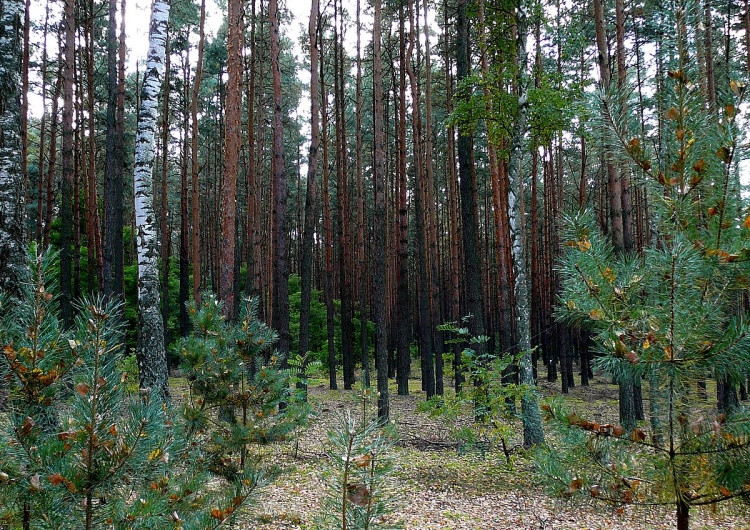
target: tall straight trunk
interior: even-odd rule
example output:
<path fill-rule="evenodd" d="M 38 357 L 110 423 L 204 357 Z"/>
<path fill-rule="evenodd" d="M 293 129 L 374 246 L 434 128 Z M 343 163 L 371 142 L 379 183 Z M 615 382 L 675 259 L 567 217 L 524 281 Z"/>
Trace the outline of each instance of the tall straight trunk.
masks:
<path fill-rule="evenodd" d="M 106 121 L 106 155 L 103 200 L 104 221 L 102 228 L 103 234 L 102 257 L 102 289 L 105 297 L 119 300 L 122 296 L 123 242 L 122 234 L 123 218 L 123 155 L 122 142 L 118 135 L 118 127 L 117 114 L 119 81 L 118 73 L 117 0 L 108 0 L 109 14 L 107 36 L 107 55 L 108 93 Z M 122 24 L 126 23 L 122 17 Z"/>
<path fill-rule="evenodd" d="M 124 290 L 124 252 L 122 228 L 124 226 L 123 213 L 124 204 L 125 162 L 124 146 L 125 140 L 125 90 L 126 78 L 125 67 L 127 51 L 126 40 L 126 26 L 123 16 L 120 26 L 118 57 L 118 81 L 116 107 L 116 158 L 121 162 L 115 165 L 115 179 L 117 183 L 114 189 L 119 198 L 118 210 L 115 214 L 120 220 L 118 226 L 120 228 L 114 238 L 118 247 L 115 251 L 113 269 L 114 280 L 117 284 L 116 291 L 121 297 Z M 121 14 L 126 12 L 126 0 L 121 0 L 120 5 Z M 138 74 L 136 70 L 136 86 L 138 86 Z M 131 234 L 131 241 L 134 241 L 134 230 Z"/>
<path fill-rule="evenodd" d="M 476 177 L 472 161 L 473 142 L 472 133 L 460 130 L 457 145 L 459 170 L 463 253 L 466 289 L 466 308 L 471 315 L 468 325 L 471 335 L 477 337 L 485 333 L 486 329 L 484 310 L 481 265 L 481 258 L 478 248 L 478 226 L 476 196 Z M 457 41 L 456 48 L 457 81 L 459 83 L 469 75 L 469 39 L 468 22 L 466 12 L 467 0 L 459 0 L 458 5 Z M 483 346 L 478 344 L 477 349 L 482 350 Z M 484 352 L 478 350 L 478 355 Z"/>
<path fill-rule="evenodd" d="M 35 239 L 38 245 L 41 246 L 44 227 L 44 202 L 45 166 L 44 162 L 45 156 L 47 125 L 47 94 L 48 62 L 47 47 L 49 28 L 50 0 L 47 0 L 45 4 L 45 20 L 43 26 L 42 48 L 41 71 L 41 83 L 42 115 L 40 121 L 40 127 L 37 186 L 37 213 Z"/>
<path fill-rule="evenodd" d="M 374 223 L 374 280 L 373 309 L 376 332 L 375 351 L 377 368 L 378 418 L 385 423 L 389 420 L 389 406 L 387 338 L 386 289 L 385 281 L 386 273 L 385 247 L 386 239 L 386 225 L 383 221 L 386 217 L 385 190 L 385 155 L 383 97 L 383 73 L 381 44 L 382 34 L 382 9 L 381 0 L 374 0 L 373 41 L 373 88 L 374 108 L 373 117 L 374 139 L 374 154 L 373 175 L 375 196 Z"/>
<path fill-rule="evenodd" d="M 64 29 L 63 95 L 62 144 L 62 178 L 60 211 L 61 221 L 60 244 L 60 306 L 62 319 L 65 326 L 70 327 L 73 323 L 73 309 L 72 305 L 73 293 L 72 281 L 73 277 L 72 265 L 73 257 L 71 247 L 73 240 L 73 190 L 75 166 L 74 155 L 73 105 L 74 95 L 75 43 L 75 0 L 66 0 L 64 6 Z"/>
<path fill-rule="evenodd" d="M 341 352 L 343 369 L 344 389 L 351 389 L 355 381 L 353 345 L 354 339 L 352 297 L 352 277 L 353 272 L 351 242 L 351 220 L 348 177 L 347 172 L 346 125 L 346 101 L 344 91 L 344 45 L 343 6 L 340 2 L 334 13 L 338 20 L 338 29 L 334 28 L 334 51 L 335 91 L 337 163 L 337 198 L 339 213 L 338 233 L 340 245 L 339 260 L 339 289 L 341 305 Z"/>
<path fill-rule="evenodd" d="M 153 181 L 154 149 L 154 139 L 157 127 L 158 98 L 164 73 L 165 52 L 170 4 L 163 0 L 155 0 L 152 6 L 149 40 L 149 48 L 141 93 L 136 136 L 134 166 L 135 212 L 137 236 L 138 264 L 138 297 L 139 329 L 136 350 L 141 389 L 160 399 L 169 399 L 169 394 L 163 324 L 160 312 L 158 249 L 155 226 Z"/>
<path fill-rule="evenodd" d="M 610 153 L 605 153 L 609 192 L 610 228 L 612 243 L 618 252 L 624 250 L 624 236 L 623 232 L 621 187 L 619 171 Z M 595 26 L 598 55 L 598 63 L 602 90 L 610 89 L 611 81 L 611 72 L 606 30 L 606 23 L 603 0 L 594 0 L 594 8 Z"/>
<path fill-rule="evenodd" d="M 225 165 L 221 201 L 221 231 L 222 243 L 220 253 L 219 282 L 219 298 L 223 304 L 222 312 L 229 321 L 236 317 L 236 309 L 234 295 L 235 251 L 236 243 L 236 195 L 238 175 L 240 146 L 242 135 L 241 127 L 242 101 L 242 71 L 243 27 L 242 14 L 243 8 L 241 0 L 229 0 L 228 4 L 227 71 L 224 160 Z"/>
<path fill-rule="evenodd" d="M 94 1 L 89 0 L 86 7 L 85 39 L 86 43 L 86 82 L 88 123 L 87 156 L 85 215 L 86 225 L 88 268 L 88 292 L 94 292 L 101 288 L 102 282 L 101 275 L 103 267 L 102 263 L 99 213 L 97 191 L 96 164 L 95 96 L 94 61 Z M 97 289 L 93 288 L 95 280 Z"/>
<path fill-rule="evenodd" d="M 493 219 L 495 231 L 495 257 L 498 273 L 498 328 L 500 339 L 500 351 L 504 354 L 510 354 L 514 344 L 512 319 L 513 315 L 511 286 L 513 282 L 511 265 L 512 259 L 510 252 L 510 234 L 508 224 L 508 197 L 507 168 L 499 159 L 496 146 L 490 143 L 488 150 L 493 208 Z M 488 53 L 486 46 L 487 32 L 486 28 L 482 28 L 480 43 L 483 49 L 481 63 L 482 71 L 485 76 L 489 74 Z M 488 87 L 485 85 L 485 96 L 488 101 L 487 112 L 491 111 Z M 485 14 L 484 2 L 480 3 L 480 16 L 483 22 Z"/>
<path fill-rule="evenodd" d="M 428 400 L 436 393 L 434 364 L 433 323 L 432 314 L 438 309 L 433 306 L 431 270 L 429 265 L 431 210 L 428 197 L 428 180 L 423 176 L 427 158 L 422 145 L 421 94 L 412 63 L 413 52 L 418 31 L 417 23 L 418 17 L 412 0 L 409 4 L 409 20 L 410 24 L 409 43 L 405 64 L 406 71 L 409 77 L 412 105 L 413 160 L 415 183 L 414 195 L 415 199 L 417 262 L 417 270 L 422 271 L 418 276 L 418 284 L 421 358 L 423 366 L 423 384 Z"/>
<path fill-rule="evenodd" d="M 370 386 L 368 344 L 367 305 L 367 276 L 365 272 L 366 261 L 365 252 L 365 210 L 366 206 L 364 192 L 363 165 L 362 104 L 362 76 L 360 0 L 357 0 L 356 9 L 357 50 L 356 55 L 356 102 L 355 106 L 356 122 L 356 170 L 357 192 L 357 270 L 356 283 L 359 287 L 360 331 L 360 345 L 363 385 L 366 388 Z"/>
<path fill-rule="evenodd" d="M 634 236 L 632 224 L 632 202 L 630 190 L 630 186 L 629 171 L 623 167 L 620 172 L 620 180 L 623 234 L 623 250 L 628 253 L 633 251 L 634 245 Z M 625 9 L 624 0 L 615 0 L 616 20 L 616 28 L 618 83 L 618 88 L 621 92 L 626 85 L 627 79 L 625 36 Z M 623 114 L 627 112 L 627 105 L 625 101 L 621 102 Z"/>
<path fill-rule="evenodd" d="M 53 93 L 51 111 L 51 117 L 49 151 L 49 158 L 45 181 L 45 196 L 46 200 L 44 225 L 43 230 L 43 247 L 48 249 L 50 242 L 50 235 L 54 211 L 55 195 L 54 188 L 56 168 L 58 128 L 60 119 L 58 110 L 60 97 L 62 93 L 63 81 L 63 66 L 62 53 L 59 53 L 58 60 L 57 78 Z"/>
<path fill-rule="evenodd" d="M 271 43 L 271 64 L 273 80 L 273 146 L 272 150 L 273 162 L 273 235 L 274 243 L 273 284 L 273 326 L 279 334 L 277 347 L 283 359 L 289 354 L 289 310 L 286 227 L 285 222 L 287 199 L 287 191 L 284 162 L 283 114 L 280 65 L 279 16 L 277 0 L 269 0 L 269 12 Z"/>
<path fill-rule="evenodd" d="M 28 189 L 28 121 L 29 103 L 28 99 L 29 87 L 30 38 L 31 23 L 30 22 L 30 0 L 25 0 L 23 12 L 23 34 L 21 72 L 21 122 L 20 126 L 21 148 L 21 171 L 24 183 L 24 190 Z"/>
<path fill-rule="evenodd" d="M 705 26 L 704 33 L 704 40 L 703 44 L 704 48 L 705 60 L 706 96 L 709 110 L 716 113 L 716 88 L 714 58 L 713 31 L 713 23 L 711 11 L 711 3 L 708 1 L 704 1 L 704 22 Z"/>
<path fill-rule="evenodd" d="M 518 109 L 511 140 L 509 166 L 510 187 L 509 192 L 509 212 L 515 284 L 515 301 L 518 345 L 522 356 L 519 363 L 521 384 L 528 388 L 522 397 L 522 419 L 524 435 L 524 447 L 544 444 L 544 436 L 534 383 L 531 354 L 529 295 L 522 216 L 523 211 L 522 176 L 524 138 L 527 126 L 528 112 L 528 103 L 527 54 L 526 47 L 527 29 L 526 6 L 521 2 L 516 9 L 516 48 L 518 67 Z"/>
<path fill-rule="evenodd" d="M 21 119 L 22 111 L 20 87 L 20 78 L 22 66 L 22 36 L 19 30 L 23 27 L 25 8 L 23 0 L 5 0 L 0 8 L 0 56 L 3 60 L 0 70 L 0 290 L 16 296 L 21 296 L 21 284 L 26 266 L 23 219 L 24 215 L 25 182 L 21 166 Z"/>
<path fill-rule="evenodd" d="M 548 343 L 543 340 L 547 333 L 541 333 L 544 328 L 543 321 L 543 310 L 542 295 L 544 279 L 542 272 L 542 256 L 540 256 L 539 242 L 540 238 L 538 195 L 538 148 L 537 137 L 532 139 L 531 158 L 531 203 L 530 258 L 531 274 L 530 299 L 531 303 L 530 316 L 531 341 L 535 346 L 542 343 L 543 360 L 547 368 L 547 382 L 556 382 L 556 366 L 551 349 L 547 347 Z M 544 218 L 548 221 L 547 208 L 548 204 L 547 195 L 550 189 L 549 183 L 545 182 L 544 190 L 545 196 L 544 205 L 545 209 Z M 549 223 L 545 222 L 543 239 L 548 241 L 548 233 Z M 538 52 L 537 59 L 542 55 Z M 543 175 L 547 177 L 547 171 Z"/>
<path fill-rule="evenodd" d="M 443 323 L 443 316 L 441 300 L 441 287 L 439 267 L 441 254 L 438 239 L 438 209 L 435 192 L 434 171 L 434 160 L 432 116 L 432 82 L 430 36 L 428 21 L 428 2 L 423 1 L 423 24 L 425 48 L 425 114 L 424 137 L 424 171 L 426 194 L 425 208 L 427 213 L 427 233 L 429 249 L 427 253 L 428 265 L 430 273 L 430 298 L 434 355 L 435 381 L 435 394 L 444 395 L 443 368 L 443 351 L 444 347 L 442 333 L 438 330 L 438 326 Z"/>
<path fill-rule="evenodd" d="M 400 114 L 401 108 L 400 99 L 400 83 L 396 81 L 396 68 L 390 68 L 391 78 L 390 94 L 392 92 L 393 106 L 391 113 L 386 105 L 384 115 L 393 119 L 393 135 L 397 142 L 386 151 L 386 171 L 387 177 L 385 198 L 386 204 L 386 216 L 388 220 L 386 259 L 387 266 L 386 275 L 386 310 L 387 320 L 391 331 L 388 336 L 388 378 L 397 378 L 399 342 L 401 338 L 399 318 L 401 311 L 399 305 L 400 289 L 400 229 L 399 208 L 401 152 L 401 145 L 405 145 L 405 139 L 402 143 L 398 138 L 401 133 L 401 125 L 404 124 L 404 136 L 405 134 L 405 119 L 401 121 Z M 390 124 L 385 124 L 385 130 L 390 132 Z M 388 35 L 386 41 L 390 40 Z"/>
<path fill-rule="evenodd" d="M 258 243 L 260 228 L 258 206 L 259 202 L 257 184 L 258 177 L 256 171 L 257 160 L 256 137 L 256 116 L 255 112 L 256 96 L 257 45 L 255 36 L 256 32 L 256 1 L 253 0 L 251 12 L 248 74 L 247 87 L 247 128 L 248 132 L 247 143 L 248 156 L 247 173 L 247 223 L 246 238 L 247 242 L 246 257 L 247 266 L 246 279 L 246 294 L 260 296 L 260 251 Z"/>
<path fill-rule="evenodd" d="M 447 163 L 448 197 L 450 217 L 450 298 L 451 302 L 450 315 L 451 320 L 457 323 L 461 317 L 460 300 L 461 296 L 460 281 L 461 272 L 460 249 L 460 231 L 459 208 L 460 202 L 456 170 L 456 147 L 455 143 L 456 128 L 449 124 L 447 138 Z M 444 60 L 446 65 L 451 65 L 450 47 L 447 42 L 452 31 L 449 31 L 449 13 L 447 0 L 445 0 L 443 8 L 444 18 L 443 22 L 444 36 L 446 42 Z M 460 365 L 461 354 L 459 345 L 455 344 L 453 350 L 454 355 L 455 389 L 459 391 L 463 381 L 463 377 Z M 446 104 L 446 109 L 448 113 L 452 112 L 452 83 L 451 68 L 445 68 Z"/>
<path fill-rule="evenodd" d="M 409 292 L 409 238 L 407 190 L 406 107 L 406 64 L 408 60 L 406 54 L 404 2 L 399 6 L 399 86 L 398 109 L 398 157 L 397 204 L 396 208 L 398 213 L 398 266 L 397 279 L 398 283 L 396 311 L 397 341 L 397 373 L 398 395 L 409 395 L 408 382 L 410 370 L 411 314 L 411 306 Z M 426 383 L 423 363 L 422 382 Z M 419 180 L 415 176 L 415 183 Z"/>
<path fill-rule="evenodd" d="M 82 160 L 83 152 L 81 147 L 82 139 L 82 127 L 76 127 L 74 131 L 73 194 L 73 249 L 72 253 L 73 263 L 73 285 L 72 300 L 80 299 L 81 293 L 81 232 L 82 224 L 80 219 L 82 211 L 80 202 L 82 195 L 80 188 L 81 186 L 81 172 L 86 170 L 82 165 Z M 76 115 L 83 116 L 82 101 L 82 85 L 80 77 L 74 80 L 74 86 L 78 87 L 77 94 L 74 103 L 74 111 Z M 83 64 L 79 59 L 78 64 Z M 85 189 L 83 194 L 85 197 Z"/>
<path fill-rule="evenodd" d="M 190 321 L 187 308 L 190 297 L 190 269 L 189 236 L 190 225 L 189 210 L 189 189 L 188 168 L 190 153 L 190 67 L 190 54 L 188 49 L 184 57 L 183 69 L 182 116 L 183 114 L 180 177 L 180 228 L 179 251 L 179 293 L 178 297 L 179 315 L 179 328 L 181 337 L 187 336 L 190 332 Z"/>
<path fill-rule="evenodd" d="M 318 153 L 320 141 L 320 134 L 319 67 L 319 49 L 318 36 L 319 0 L 312 0 L 308 28 L 308 36 L 310 47 L 310 62 L 311 136 L 307 170 L 304 227 L 302 243 L 302 253 L 300 265 L 301 295 L 299 345 L 299 356 L 307 355 L 309 344 L 309 334 L 310 308 L 312 293 L 315 227 L 317 219 L 317 203 L 316 194 L 318 163 Z"/>
<path fill-rule="evenodd" d="M 605 153 L 606 167 L 608 180 L 610 219 L 610 233 L 613 246 L 617 252 L 623 252 L 625 248 L 622 209 L 622 185 L 619 171 L 610 153 Z M 602 89 L 608 89 L 611 83 L 611 73 L 609 63 L 609 56 L 607 44 L 606 23 L 604 12 L 603 0 L 594 0 L 594 15 L 599 67 Z M 636 420 L 633 382 L 627 378 L 623 378 L 619 383 L 619 403 L 620 421 L 625 429 L 629 430 L 635 427 Z"/>
<path fill-rule="evenodd" d="M 334 315 L 333 294 L 333 237 L 331 224 L 329 176 L 328 151 L 328 118 L 327 97 L 324 73 L 324 62 L 320 64 L 320 79 L 321 99 L 323 103 L 322 114 L 322 137 L 323 151 L 322 156 L 323 215 L 325 250 L 325 280 L 324 291 L 327 319 L 327 346 L 328 352 L 329 386 L 331 390 L 337 389 Z"/>
<path fill-rule="evenodd" d="M 161 151 L 161 179 L 159 219 L 161 241 L 160 248 L 162 315 L 164 331 L 164 343 L 168 346 L 171 339 L 168 325 L 170 314 L 169 279 L 170 265 L 169 267 L 171 239 L 168 214 L 169 209 L 168 186 L 168 156 L 170 129 L 170 110 L 169 106 L 170 92 L 170 86 L 169 79 L 171 67 L 170 53 L 169 30 L 167 30 L 167 37 L 165 47 L 165 73 L 166 79 L 162 89 L 163 106 L 162 110 Z"/>
<path fill-rule="evenodd" d="M 200 295 L 199 294 L 201 284 L 200 237 L 200 196 L 199 173 L 198 140 L 199 136 L 198 123 L 198 103 L 200 92 L 200 87 L 202 80 L 203 58 L 205 43 L 205 19 L 206 13 L 205 0 L 201 0 L 201 6 L 199 28 L 198 55 L 196 66 L 196 71 L 192 89 L 191 114 L 191 217 L 192 224 L 191 241 L 191 254 L 193 279 L 192 294 L 194 302 L 198 304 Z"/>

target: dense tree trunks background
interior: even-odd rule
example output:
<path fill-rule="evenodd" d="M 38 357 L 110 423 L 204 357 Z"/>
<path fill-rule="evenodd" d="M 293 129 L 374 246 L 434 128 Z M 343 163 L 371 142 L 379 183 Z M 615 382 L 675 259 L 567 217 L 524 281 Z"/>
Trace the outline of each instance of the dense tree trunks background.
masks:
<path fill-rule="evenodd" d="M 504 385 L 544 378 L 564 394 L 578 381 L 588 385 L 601 352 L 589 330 L 557 322 L 561 281 L 558 264 L 571 243 L 563 237 L 566 216 L 589 209 L 618 253 L 636 259 L 662 244 L 664 220 L 654 214 L 664 197 L 654 193 L 644 167 L 616 154 L 624 145 L 664 172 L 673 150 L 675 61 L 687 58 L 709 120 L 727 120 L 750 72 L 747 1 L 714 4 L 700 0 L 682 2 L 690 15 L 677 30 L 651 6 L 608 0 L 538 5 L 460 0 L 365 3 L 340 0 L 297 13 L 296 4 L 252 1 L 243 6 L 231 0 L 225 13 L 211 14 L 203 0 L 180 3 L 168 18 L 160 6 L 154 28 L 167 48 L 147 64 L 127 57 L 126 2 L 70 1 L 33 6 L 3 2 L 2 109 L 3 244 L 0 280 L 12 290 L 27 238 L 59 252 L 61 305 L 65 322 L 73 322 L 76 296 L 91 292 L 123 300 L 129 350 L 134 349 L 138 332 L 145 341 L 162 334 L 165 342 L 139 346 L 139 359 L 160 371 L 162 354 L 190 329 L 186 303 L 205 290 L 219 293 L 228 318 L 235 317 L 240 296 L 259 297 L 260 316 L 280 332 L 279 352 L 322 361 L 331 388 L 354 389 L 376 367 L 380 415 L 386 417 L 388 380 L 400 394 L 442 395 L 450 384 L 461 390 L 467 370 L 460 345 L 438 327 L 449 321 L 487 339 L 476 345 L 484 360 L 533 352 L 504 370 Z M 705 224 L 743 222 L 741 151 L 729 163 L 726 197 L 738 203 L 731 211 L 707 204 L 702 213 Z M 644 417 L 639 379 L 620 381 L 621 424 L 629 428 Z M 731 408 L 739 381 L 719 380 L 715 405 Z M 143 319 L 158 299 L 161 327 L 137 322 L 137 303 Z M 532 412 L 527 442 L 539 444 Z M 622 135 L 603 134 L 607 120 L 615 122 Z M 305 35 L 294 30 L 300 15 L 308 22 Z M 723 250 L 726 242 L 693 239 Z M 135 188 L 123 184 L 133 169 Z"/>

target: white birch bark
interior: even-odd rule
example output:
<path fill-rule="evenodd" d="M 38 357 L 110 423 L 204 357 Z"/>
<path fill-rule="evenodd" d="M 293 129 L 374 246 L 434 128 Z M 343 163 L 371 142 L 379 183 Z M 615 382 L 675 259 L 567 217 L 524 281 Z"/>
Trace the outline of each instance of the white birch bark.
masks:
<path fill-rule="evenodd" d="M 0 290 L 15 294 L 20 294 L 20 282 L 25 265 L 23 218 L 24 214 L 24 181 L 21 169 L 21 123 L 20 78 L 22 53 L 21 34 L 24 16 L 24 2 L 17 0 L 4 0 L 0 5 Z"/>
<path fill-rule="evenodd" d="M 149 40 L 149 48 L 138 114 L 138 126 L 135 144 L 134 177 L 138 264 L 138 295 L 139 325 L 136 352 L 141 390 L 165 399 L 169 397 L 167 368 L 163 322 L 160 308 L 159 275 L 158 261 L 159 253 L 157 240 L 153 185 L 154 144 L 157 125 L 158 98 L 164 73 L 167 27 L 170 5 L 166 0 L 154 0 L 152 7 Z"/>
<path fill-rule="evenodd" d="M 514 276 L 517 326 L 519 349 L 522 354 L 519 365 L 520 381 L 526 388 L 522 398 L 522 419 L 524 435 L 524 447 L 544 444 L 544 436 L 534 383 L 531 356 L 529 293 L 522 219 L 522 200 L 521 187 L 524 138 L 527 129 L 528 113 L 528 78 L 527 69 L 528 57 L 526 47 L 527 21 L 522 0 L 517 7 L 517 52 L 519 68 L 518 79 L 518 113 L 513 131 L 508 171 L 510 180 L 509 193 L 509 221 L 511 233 Z"/>

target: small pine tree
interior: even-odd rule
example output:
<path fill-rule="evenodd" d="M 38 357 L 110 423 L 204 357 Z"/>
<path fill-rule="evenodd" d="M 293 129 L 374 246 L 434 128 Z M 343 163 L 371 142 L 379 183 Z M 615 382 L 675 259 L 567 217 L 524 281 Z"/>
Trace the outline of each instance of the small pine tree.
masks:
<path fill-rule="evenodd" d="M 226 476 L 232 476 L 245 467 L 249 444 L 283 439 L 299 426 L 305 423 L 309 410 L 302 394 L 290 386 L 290 372 L 281 368 L 281 359 L 270 351 L 277 338 L 276 332 L 258 319 L 258 299 L 245 300 L 238 324 L 232 327 L 222 316 L 221 303 L 213 294 L 205 293 L 199 306 L 192 303 L 188 309 L 194 333 L 180 341 L 181 368 L 188 382 L 189 392 L 183 407 L 183 412 L 189 432 L 208 439 L 208 456 L 213 463 L 213 468 Z"/>
<path fill-rule="evenodd" d="M 677 10 L 677 65 L 669 74 L 665 120 L 669 159 L 660 163 L 657 154 L 647 152 L 644 139 L 630 138 L 623 127 L 616 125 L 615 114 L 606 99 L 603 110 L 610 140 L 622 147 L 622 160 L 629 160 L 642 175 L 651 192 L 656 237 L 653 246 L 642 255 L 616 255 L 589 215 L 566 219 L 566 252 L 561 264 L 562 288 L 557 318 L 589 328 L 595 335 L 598 368 L 620 380 L 641 378 L 650 383 L 651 423 L 626 431 L 618 424 L 591 421 L 555 402 L 546 407 L 547 417 L 563 436 L 552 444 L 539 465 L 552 490 L 564 496 L 582 495 L 616 504 L 662 505 L 675 507 L 678 530 L 688 529 L 690 508 L 718 503 L 735 498 L 750 499 L 750 411 L 736 406 L 721 412 L 708 408 L 696 386 L 708 376 L 731 385 L 745 377 L 750 367 L 750 323 L 736 303 L 747 288 L 750 275 L 750 216 L 739 200 L 733 168 L 739 159 L 736 113 L 745 88 L 733 81 L 726 94 L 727 104 L 719 116 L 707 109 L 699 88 L 691 82 L 692 73 L 687 55 L 685 11 Z"/>
<path fill-rule="evenodd" d="M 394 501 L 390 487 L 390 477 L 393 467 L 390 451 L 394 442 L 394 434 L 378 420 L 360 424 L 348 413 L 340 419 L 339 424 L 328 433 L 329 447 L 324 472 L 327 489 L 322 505 L 321 513 L 315 519 L 316 528 L 325 529 L 356 530 L 393 529 L 402 527 L 388 522 L 385 517 L 393 511 Z"/>
<path fill-rule="evenodd" d="M 96 298 L 82 303 L 74 330 L 62 331 L 52 281 L 47 281 L 54 264 L 51 255 L 35 256 L 32 250 L 29 276 L 23 286 L 23 300 L 2 298 L 3 318 L 0 324 L 0 370 L 9 391 L 7 415 L 0 423 L 0 524 L 29 528 L 81 529 L 106 528 L 183 528 L 210 529 L 225 523 L 258 486 L 258 476 L 250 470 L 221 491 L 208 489 L 209 476 L 192 442 L 184 437 L 183 425 L 172 423 L 167 405 L 147 396 L 127 393 L 124 375 L 116 368 L 122 352 L 122 331 L 117 318 L 120 308 Z"/>

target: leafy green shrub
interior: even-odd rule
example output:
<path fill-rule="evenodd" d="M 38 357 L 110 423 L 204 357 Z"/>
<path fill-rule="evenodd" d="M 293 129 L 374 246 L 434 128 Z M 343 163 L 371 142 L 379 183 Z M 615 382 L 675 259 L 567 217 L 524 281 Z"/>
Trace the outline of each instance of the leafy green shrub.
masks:
<path fill-rule="evenodd" d="M 441 417 L 454 423 L 452 435 L 458 443 L 459 452 L 478 452 L 482 455 L 486 454 L 488 449 L 495 446 L 501 447 L 510 465 L 511 457 L 508 441 L 515 431 L 509 421 L 515 417 L 516 401 L 522 399 L 525 393 L 535 390 L 509 380 L 503 375 L 511 367 L 517 365 L 520 355 L 505 354 L 500 356 L 488 353 L 478 354 L 473 346 L 487 341 L 487 336 L 474 337 L 470 335 L 468 328 L 460 327 L 454 323 L 440 325 L 440 330 L 450 333 L 452 337 L 447 343 L 466 345 L 461 352 L 461 368 L 467 376 L 467 382 L 456 395 L 436 396 L 418 406 L 418 411 Z M 476 421 L 468 425 L 460 421 L 472 408 Z"/>

